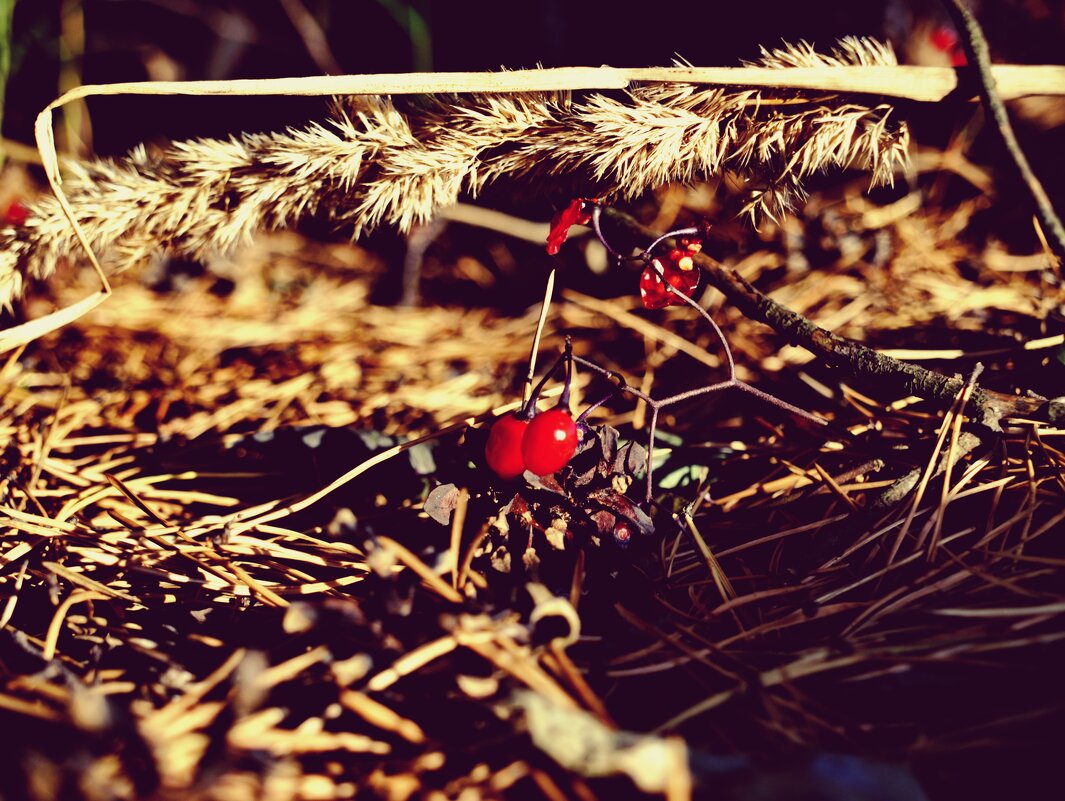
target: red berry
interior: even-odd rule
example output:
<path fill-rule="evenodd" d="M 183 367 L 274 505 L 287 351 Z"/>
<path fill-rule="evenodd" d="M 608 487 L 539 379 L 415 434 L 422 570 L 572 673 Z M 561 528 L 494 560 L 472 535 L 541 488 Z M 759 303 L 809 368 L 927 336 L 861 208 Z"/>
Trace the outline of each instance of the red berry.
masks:
<path fill-rule="evenodd" d="M 929 38 L 934 47 L 942 51 L 947 52 L 953 50 L 958 44 L 958 37 L 956 33 L 952 28 L 945 26 L 939 26 L 932 31 Z"/>
<path fill-rule="evenodd" d="M 567 464 L 575 452 L 578 442 L 578 436 L 576 424 L 569 413 L 563 409 L 557 408 L 538 414 L 529 424 L 522 443 L 522 453 L 526 467 L 538 476 L 552 474 Z"/>
<path fill-rule="evenodd" d="M 499 418 L 492 427 L 485 448 L 485 456 L 488 466 L 503 479 L 511 479 L 521 475 L 527 467 L 522 454 L 522 444 L 524 436 L 530 425 L 528 421 L 520 419 L 512 413 Z"/>
<path fill-rule="evenodd" d="M 702 249 L 702 239 L 698 237 L 685 237 L 679 239 L 679 245 L 690 253 L 699 253 Z"/>
<path fill-rule="evenodd" d="M 642 272 L 639 285 L 641 299 L 645 308 L 652 309 L 664 308 L 670 304 L 670 297 L 663 280 L 658 271 L 651 266 L 647 266 Z M 657 264 L 662 265 L 659 261 L 655 260 Z"/>
<path fill-rule="evenodd" d="M 25 224 L 29 215 L 28 209 L 17 199 L 11 202 L 5 211 L 3 218 L 4 223 L 15 226 L 20 226 Z"/>
<path fill-rule="evenodd" d="M 640 278 L 640 294 L 644 307 L 650 309 L 658 309 L 673 305 L 679 305 L 683 302 L 672 295 L 666 287 L 666 283 L 691 298 L 698 284 L 700 273 L 691 265 L 687 267 L 668 261 L 664 263 L 656 258 L 653 263 L 645 268 Z M 662 271 L 661 277 L 656 266 Z"/>
<path fill-rule="evenodd" d="M 941 26 L 933 30 L 929 38 L 933 46 L 948 55 L 953 66 L 967 66 L 967 60 L 963 49 L 961 48 L 957 33 L 953 29 L 946 26 Z"/>

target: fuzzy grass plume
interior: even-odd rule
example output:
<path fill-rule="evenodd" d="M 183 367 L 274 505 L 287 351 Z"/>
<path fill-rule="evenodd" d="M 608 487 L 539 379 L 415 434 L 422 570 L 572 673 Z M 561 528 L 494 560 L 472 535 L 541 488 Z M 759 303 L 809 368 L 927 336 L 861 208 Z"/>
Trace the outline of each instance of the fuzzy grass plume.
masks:
<path fill-rule="evenodd" d="M 480 94 L 423 99 L 356 97 L 338 100 L 328 121 L 276 133 L 176 142 L 154 153 L 140 146 L 123 159 L 69 164 L 64 181 L 65 192 L 95 251 L 115 270 L 163 253 L 199 258 L 247 242 L 257 231 L 283 228 L 314 214 L 351 228 L 355 235 L 386 223 L 404 231 L 431 218 L 436 211 L 501 179 L 581 179 L 602 196 L 627 198 L 671 182 L 689 182 L 727 171 L 748 180 L 751 192 L 745 211 L 752 216 L 782 214 L 802 193 L 802 180 L 825 169 L 854 167 L 869 170 L 873 183 L 888 183 L 907 157 L 908 131 L 887 105 L 860 105 L 835 96 L 811 96 L 795 91 L 705 89 L 685 84 L 637 85 L 624 94 Z M 55 198 L 45 198 L 34 205 L 26 225 L 0 230 L 0 303 L 7 305 L 22 293 L 25 278 L 46 278 L 61 263 L 77 256 L 79 245 Z M 806 43 L 763 52 L 762 67 L 895 64 L 890 48 L 868 39 L 846 39 L 830 55 L 818 54 Z"/>

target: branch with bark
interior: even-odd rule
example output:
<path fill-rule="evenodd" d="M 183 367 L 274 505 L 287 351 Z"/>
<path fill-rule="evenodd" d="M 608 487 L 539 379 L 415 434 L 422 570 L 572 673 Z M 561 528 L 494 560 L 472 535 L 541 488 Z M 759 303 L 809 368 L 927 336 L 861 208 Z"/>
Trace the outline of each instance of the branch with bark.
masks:
<path fill-rule="evenodd" d="M 858 342 L 832 333 L 800 314 L 776 302 L 757 289 L 736 272 L 703 253 L 694 254 L 694 261 L 712 286 L 722 292 L 726 299 L 748 318 L 766 324 L 786 338 L 789 343 L 803 347 L 825 364 L 844 373 L 863 387 L 902 392 L 951 404 L 965 388 L 966 380 L 959 376 L 949 376 L 890 357 Z M 1043 398 L 1016 396 L 981 388 L 974 391 L 969 406 L 977 420 L 996 431 L 1005 417 L 1038 413 L 1048 402 Z M 612 208 L 603 209 L 601 220 L 612 239 L 642 249 L 659 238 L 658 234 L 624 213 Z"/>

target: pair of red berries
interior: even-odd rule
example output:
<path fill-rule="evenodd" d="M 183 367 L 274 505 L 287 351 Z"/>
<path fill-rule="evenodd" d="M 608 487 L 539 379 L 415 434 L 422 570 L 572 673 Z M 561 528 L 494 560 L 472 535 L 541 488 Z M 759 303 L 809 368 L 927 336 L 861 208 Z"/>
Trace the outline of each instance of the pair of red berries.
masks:
<path fill-rule="evenodd" d="M 530 420 L 514 413 L 506 415 L 498 420 L 491 429 L 485 449 L 486 462 L 493 471 L 503 479 L 516 478 L 528 470 L 539 476 L 552 474 L 566 465 L 575 453 L 579 438 L 576 424 L 569 412 L 562 408 L 555 408 L 536 415 Z"/>

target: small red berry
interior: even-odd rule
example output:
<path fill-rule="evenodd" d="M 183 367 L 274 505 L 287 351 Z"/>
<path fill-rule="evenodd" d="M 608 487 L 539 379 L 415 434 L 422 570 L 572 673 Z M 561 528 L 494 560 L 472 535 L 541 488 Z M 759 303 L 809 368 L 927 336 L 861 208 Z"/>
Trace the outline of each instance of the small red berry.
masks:
<path fill-rule="evenodd" d="M 700 274 L 692 265 L 685 267 L 669 261 L 663 262 L 656 258 L 653 263 L 645 268 L 640 278 L 640 294 L 644 307 L 650 309 L 658 309 L 683 303 L 669 292 L 666 286 L 666 282 L 679 292 L 691 297 L 698 285 Z M 661 276 L 657 270 L 661 270 Z"/>
<path fill-rule="evenodd" d="M 951 27 L 941 26 L 933 30 L 929 38 L 935 48 L 947 54 L 953 66 L 967 66 L 967 61 L 964 51 L 961 47 L 957 33 Z"/>
<path fill-rule="evenodd" d="M 670 297 L 662 277 L 654 267 L 648 265 L 642 272 L 639 286 L 641 299 L 645 308 L 652 309 L 664 308 L 670 304 Z M 657 264 L 662 265 L 659 261 L 655 260 Z"/>
<path fill-rule="evenodd" d="M 567 464 L 575 452 L 578 442 L 577 426 L 569 413 L 565 409 L 556 408 L 540 413 L 530 422 L 522 442 L 522 453 L 526 467 L 532 472 L 539 476 L 549 475 L 557 471 Z"/>
<path fill-rule="evenodd" d="M 945 26 L 939 26 L 932 31 L 929 38 L 934 47 L 942 51 L 950 51 L 958 45 L 958 38 L 957 34 L 952 28 Z"/>
<path fill-rule="evenodd" d="M 505 479 L 515 478 L 523 473 L 526 467 L 522 452 L 523 439 L 530 425 L 528 421 L 520 419 L 513 414 L 508 414 L 498 419 L 492 427 L 485 448 L 485 456 L 487 464 L 496 474 Z"/>
<path fill-rule="evenodd" d="M 16 199 L 9 204 L 3 215 L 3 222 L 9 225 L 17 226 L 21 226 L 25 224 L 29 215 L 29 211 L 23 203 Z"/>

